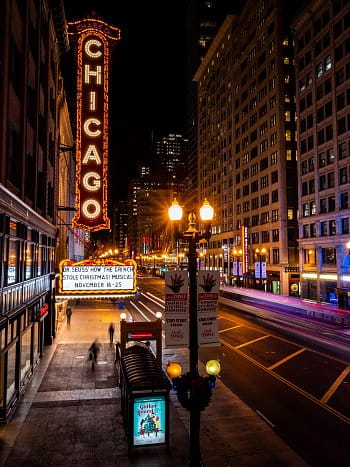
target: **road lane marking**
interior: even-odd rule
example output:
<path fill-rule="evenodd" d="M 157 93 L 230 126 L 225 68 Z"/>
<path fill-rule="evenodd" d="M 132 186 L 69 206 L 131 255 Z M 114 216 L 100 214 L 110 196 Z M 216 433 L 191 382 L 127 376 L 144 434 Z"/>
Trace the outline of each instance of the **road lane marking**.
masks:
<path fill-rule="evenodd" d="M 255 410 L 258 415 L 272 428 L 275 428 L 275 425 L 264 415 L 258 410 L 257 409 Z"/>
<path fill-rule="evenodd" d="M 265 335 L 260 337 L 244 343 L 239 345 L 235 347 L 235 349 L 239 349 L 243 347 L 247 346 L 251 344 L 267 338 L 268 337 L 270 337 L 270 335 Z"/>
<path fill-rule="evenodd" d="M 145 303 L 140 300 L 139 299 L 139 303 L 144 306 L 144 308 L 150 312 L 154 317 L 156 317 L 156 313 L 148 307 Z M 165 323 L 165 321 L 166 320 L 162 319 L 162 322 Z"/>
<path fill-rule="evenodd" d="M 305 391 L 298 386 L 289 381 L 275 372 L 270 370 L 265 366 L 229 343 L 221 337 L 221 340 L 226 347 L 227 347 L 249 361 L 256 366 L 283 383 L 308 399 L 313 402 L 317 405 L 333 415 L 340 419 L 344 422 L 350 425 L 350 418 L 344 415 L 336 410 L 332 407 L 322 402 L 318 399 Z"/>
<path fill-rule="evenodd" d="M 150 296 L 159 301 L 163 303 L 165 303 L 165 300 L 160 298 L 157 296 L 149 292 L 146 292 L 146 296 Z"/>
<path fill-rule="evenodd" d="M 234 329 L 241 327 L 243 326 L 241 325 L 235 325 L 237 326 L 233 326 L 222 330 L 219 330 L 219 333 L 221 333 Z"/>
<path fill-rule="evenodd" d="M 289 355 L 277 362 L 268 367 L 269 370 L 272 370 L 298 355 L 306 350 L 305 348 L 302 348 L 297 351 Z"/>
<path fill-rule="evenodd" d="M 323 403 L 327 403 L 328 401 L 349 373 L 350 371 L 350 366 L 347 366 L 334 382 L 320 400 Z"/>

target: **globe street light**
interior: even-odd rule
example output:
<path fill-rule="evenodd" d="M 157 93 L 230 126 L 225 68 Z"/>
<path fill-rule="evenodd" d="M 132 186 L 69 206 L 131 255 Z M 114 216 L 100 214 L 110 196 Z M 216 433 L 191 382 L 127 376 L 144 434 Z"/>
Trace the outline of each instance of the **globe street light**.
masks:
<path fill-rule="evenodd" d="M 189 466 L 202 466 L 200 444 L 200 413 L 209 402 L 211 393 L 211 386 L 212 380 L 200 376 L 198 372 L 198 346 L 197 323 L 197 261 L 198 257 L 197 248 L 197 244 L 202 240 L 208 241 L 211 236 L 211 221 L 214 215 L 214 211 L 209 202 L 205 199 L 199 211 L 201 220 L 205 227 L 204 232 L 199 232 L 196 227 L 197 218 L 195 213 L 192 209 L 188 215 L 188 226 L 185 232 L 180 233 L 177 224 L 176 237 L 176 241 L 180 238 L 188 242 L 188 250 L 187 254 L 188 260 L 189 286 L 189 357 L 190 369 L 189 373 L 182 376 L 178 381 L 179 384 L 177 396 L 181 404 L 189 410 L 190 414 L 190 421 Z M 179 223 L 182 218 L 182 209 L 175 198 L 168 211 L 170 220 Z"/>

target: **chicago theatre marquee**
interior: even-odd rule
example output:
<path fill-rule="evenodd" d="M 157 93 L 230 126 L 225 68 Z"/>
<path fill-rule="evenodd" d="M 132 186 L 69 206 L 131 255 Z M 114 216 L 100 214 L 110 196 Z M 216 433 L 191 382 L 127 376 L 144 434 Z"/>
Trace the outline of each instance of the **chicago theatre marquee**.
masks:
<path fill-rule="evenodd" d="M 69 34 L 75 38 L 77 65 L 77 120 L 76 143 L 76 213 L 72 221 L 73 227 L 91 231 L 95 231 L 109 228 L 110 222 L 107 212 L 108 145 L 108 97 L 110 56 L 111 46 L 120 39 L 120 29 L 109 25 L 101 20 L 93 18 L 86 18 L 69 24 Z"/>

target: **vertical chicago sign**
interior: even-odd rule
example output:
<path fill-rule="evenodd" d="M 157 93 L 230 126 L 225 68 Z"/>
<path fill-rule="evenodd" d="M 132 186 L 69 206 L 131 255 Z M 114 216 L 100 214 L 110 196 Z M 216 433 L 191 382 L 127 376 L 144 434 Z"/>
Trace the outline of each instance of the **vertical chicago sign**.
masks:
<path fill-rule="evenodd" d="M 72 221 L 73 227 L 91 231 L 95 231 L 109 228 L 110 224 L 107 212 L 108 145 L 108 98 L 110 50 L 113 43 L 120 39 L 120 29 L 94 18 L 88 18 L 69 24 L 69 34 L 74 35 L 75 39 L 77 63 L 77 113 L 76 146 L 76 212 Z"/>

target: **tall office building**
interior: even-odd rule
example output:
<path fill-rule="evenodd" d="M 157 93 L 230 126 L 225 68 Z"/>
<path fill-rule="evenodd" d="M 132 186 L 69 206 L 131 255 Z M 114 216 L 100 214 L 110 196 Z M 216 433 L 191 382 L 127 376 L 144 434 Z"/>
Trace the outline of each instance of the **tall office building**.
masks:
<path fill-rule="evenodd" d="M 115 206 L 114 205 L 112 220 L 112 245 L 116 247 L 119 251 L 119 257 L 122 259 L 128 257 L 127 243 L 128 227 L 128 208 L 126 200 L 119 200 Z"/>
<path fill-rule="evenodd" d="M 174 192 L 174 196 L 178 197 L 182 195 L 184 190 L 185 168 L 185 160 L 188 140 L 183 135 L 174 133 L 170 133 L 169 135 L 163 137 L 156 141 L 155 146 L 155 163 L 152 172 L 154 176 L 162 180 L 162 184 L 166 183 L 167 187 Z"/>
<path fill-rule="evenodd" d="M 0 4 L 0 26 L 2 41 L 0 57 L 0 262 L 0 417 L 3 422 L 10 417 L 34 370 L 43 353 L 44 344 L 50 344 L 55 333 L 55 310 L 53 301 L 55 269 L 57 183 L 58 179 L 57 162 L 59 137 L 70 137 L 59 125 L 60 105 L 65 105 L 61 85 L 60 56 L 67 51 L 68 45 L 63 4 L 60 0 L 27 0 L 2 0 Z"/>
<path fill-rule="evenodd" d="M 188 140 L 186 163 L 186 204 L 196 206 L 198 193 L 197 158 L 198 149 L 197 146 L 197 115 L 198 111 L 197 102 L 197 85 L 193 82 L 193 78 L 198 68 L 210 46 L 219 28 L 227 13 L 233 8 L 239 10 L 242 1 L 231 2 L 227 0 L 190 0 L 187 9 L 187 87 L 186 136 Z"/>
<path fill-rule="evenodd" d="M 129 239 L 130 257 L 136 259 L 141 255 L 156 253 L 162 253 L 168 238 L 166 231 L 166 227 L 167 219 L 166 215 L 167 209 L 171 203 L 173 191 L 168 188 L 167 181 L 162 182 L 150 176 L 132 179 L 129 185 L 128 192 L 128 229 Z"/>
<path fill-rule="evenodd" d="M 295 96 L 293 45 L 288 25 L 289 11 L 287 2 L 266 0 L 257 2 L 249 0 L 239 16 L 228 16 L 221 27 L 195 76 L 198 86 L 198 157 L 199 199 L 208 198 L 216 210 L 212 238 L 207 247 L 206 268 L 219 268 L 226 278 L 248 287 L 256 287 L 274 293 L 297 295 L 299 290 L 299 281 L 297 243 L 297 171 L 296 148 Z"/>
<path fill-rule="evenodd" d="M 301 295 L 306 298 L 330 302 L 338 302 L 340 307 L 347 307 L 350 284 L 350 226 L 350 204 L 349 200 L 350 178 L 349 168 L 350 156 L 349 140 L 350 136 L 350 3 L 346 0 L 318 0 L 308 2 L 293 23 L 294 35 L 296 46 L 296 67 L 298 131 L 299 175 L 301 189 L 299 193 L 300 231 L 299 247 L 301 271 Z"/>

